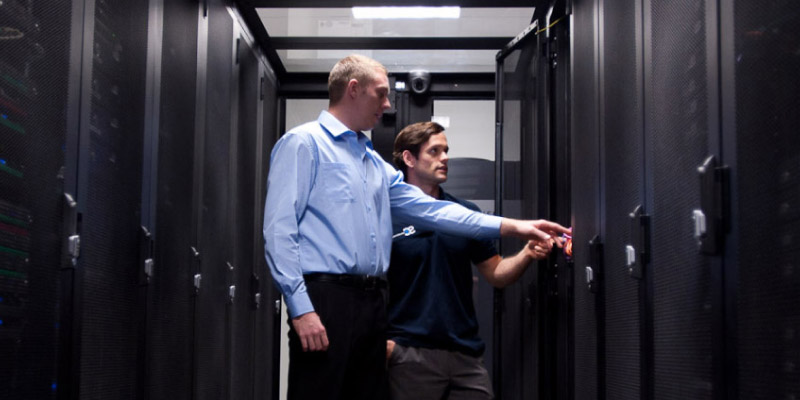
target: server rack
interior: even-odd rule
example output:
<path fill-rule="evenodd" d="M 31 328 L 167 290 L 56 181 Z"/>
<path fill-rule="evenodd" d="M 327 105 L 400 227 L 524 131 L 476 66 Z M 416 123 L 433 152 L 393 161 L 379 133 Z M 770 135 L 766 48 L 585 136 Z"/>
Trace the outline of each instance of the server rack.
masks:
<path fill-rule="evenodd" d="M 193 174 L 196 103 L 195 89 L 200 77 L 197 69 L 198 49 L 199 7 L 196 2 L 177 0 L 164 0 L 162 4 L 162 33 L 159 50 L 164 54 L 161 58 L 159 109 L 158 122 L 155 175 L 151 179 L 156 182 L 154 215 L 155 225 L 150 229 L 152 244 L 152 263 L 146 280 L 148 291 L 144 398 L 151 399 L 192 399 L 193 386 L 195 302 L 193 281 L 194 269 L 192 228 L 194 223 L 193 190 L 195 179 Z"/>
<path fill-rule="evenodd" d="M 496 78 L 496 150 L 495 207 L 497 214 L 512 218 L 523 218 L 532 214 L 539 204 L 540 197 L 531 194 L 541 178 L 540 174 L 523 172 L 536 170 L 532 164 L 539 159 L 534 151 L 536 136 L 528 132 L 535 131 L 538 118 L 537 87 L 534 83 L 538 72 L 539 42 L 526 34 L 535 30 L 538 25 L 534 23 L 510 45 L 498 54 Z M 539 382 L 536 378 L 527 384 L 525 377 L 538 377 L 540 363 L 536 360 L 543 339 L 538 335 L 542 312 L 542 294 L 547 295 L 538 284 L 545 279 L 539 271 L 528 270 L 515 284 L 494 291 L 494 323 L 492 361 L 493 384 L 497 398 L 503 398 L 520 396 L 526 388 L 537 387 Z M 500 243 L 500 254 L 506 256 L 516 253 L 523 243 L 515 239 L 502 239 Z M 534 74 L 531 83 L 525 80 Z"/>
<path fill-rule="evenodd" d="M 603 226 L 601 208 L 601 191 L 603 171 L 600 161 L 600 128 L 603 116 L 600 112 L 599 61 L 599 10 L 597 1 L 573 1 L 573 14 L 571 18 L 571 52 L 572 60 L 570 64 L 572 91 L 570 105 L 571 109 L 572 193 L 573 260 L 575 265 L 574 302 L 574 349 L 573 370 L 574 378 L 573 399 L 605 399 L 605 303 L 603 249 Z"/>
<path fill-rule="evenodd" d="M 0 369 L 4 398 L 115 398 L 276 397 L 278 388 L 269 378 L 278 371 L 270 357 L 276 356 L 273 307 L 258 306 L 259 294 L 270 300 L 275 297 L 263 258 L 260 225 L 267 171 L 261 171 L 275 137 L 277 83 L 270 67 L 230 3 L 203 4 L 190 0 L 153 0 L 146 2 L 76 1 L 58 5 L 13 0 L 0 4 L 3 27 L 0 93 L 0 195 L 0 352 L 4 361 Z M 207 260 L 205 285 L 195 279 L 200 267 L 200 248 Z M 218 54 L 217 48 L 228 49 L 229 58 Z M 202 326 L 204 318 L 216 328 Z M 210 320 L 222 314 L 224 321 Z"/>
<path fill-rule="evenodd" d="M 793 180 L 799 142 L 787 130 L 794 120 L 787 110 L 797 105 L 796 77 L 790 76 L 797 59 L 785 50 L 795 45 L 797 12 L 787 1 L 761 7 L 746 1 L 660 3 L 651 1 L 613 3 L 600 0 L 573 2 L 573 150 L 573 191 L 586 185 L 593 193 L 587 200 L 575 197 L 576 265 L 586 265 L 594 273 L 585 293 L 576 292 L 575 324 L 589 329 L 583 340 L 576 340 L 576 398 L 699 398 L 716 399 L 793 397 L 798 391 L 796 375 L 797 343 L 795 336 L 798 312 L 786 306 L 798 298 L 788 287 L 794 283 L 793 255 L 797 225 L 792 205 L 798 189 Z M 619 204 L 631 199 L 642 202 L 628 223 Z M 638 297 L 631 295 L 631 282 L 623 280 L 624 273 L 642 274 Z M 626 307 L 639 317 L 627 323 L 617 314 Z M 576 289 L 586 281 L 576 275 Z M 770 140 L 764 141 L 764 130 L 771 132 Z M 628 332 L 624 343 L 618 337 Z"/>
<path fill-rule="evenodd" d="M 64 192 L 75 194 L 75 159 L 64 151 L 65 147 L 73 148 L 77 143 L 77 120 L 74 116 L 79 92 L 80 68 L 74 63 L 80 52 L 82 2 L 63 2 L 55 6 L 37 1 L 24 2 L 7 2 L 0 9 L 4 27 L 0 44 L 0 192 L 0 360 L 0 380 L 3 384 L 3 396 L 10 399 L 55 398 L 59 389 L 59 376 L 66 376 L 69 359 L 59 352 L 59 346 L 69 346 L 72 341 L 72 326 L 63 322 L 71 320 L 72 302 L 72 265 L 62 257 L 62 231 L 66 230 L 64 209 L 73 204 L 65 199 Z"/>
<path fill-rule="evenodd" d="M 800 155 L 800 142 L 796 133 L 798 118 L 795 111 L 800 103 L 798 90 L 796 42 L 800 29 L 797 5 L 787 1 L 777 1 L 766 4 L 745 0 L 731 1 L 720 1 L 721 89 L 721 166 L 730 166 L 730 219 L 726 225 L 731 231 L 724 246 L 725 326 L 730 343 L 726 347 L 726 363 L 736 369 L 729 371 L 727 386 L 735 393 L 727 398 L 790 398 L 800 396 L 800 339 L 797 335 L 800 312 L 796 306 L 800 293 L 796 290 L 799 224 L 796 204 L 800 191 L 797 179 Z"/>

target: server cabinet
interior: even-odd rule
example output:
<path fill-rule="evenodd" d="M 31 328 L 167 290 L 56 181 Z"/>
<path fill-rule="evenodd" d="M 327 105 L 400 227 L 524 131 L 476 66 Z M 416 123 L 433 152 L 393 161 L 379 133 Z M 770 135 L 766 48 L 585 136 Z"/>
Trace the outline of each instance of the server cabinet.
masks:
<path fill-rule="evenodd" d="M 78 365 L 80 398 L 135 398 L 137 381 L 136 366 L 140 355 L 138 320 L 140 309 L 138 301 L 142 159 L 148 10 L 146 2 L 86 1 L 81 101 L 80 138 L 77 203 L 80 221 L 81 251 L 76 265 L 78 299 L 75 322 L 80 325 L 80 359 Z"/>
<path fill-rule="evenodd" d="M 146 350 L 146 376 L 143 390 L 147 399 L 192 399 L 195 302 L 193 282 L 194 272 L 193 243 L 193 187 L 196 182 L 193 173 L 195 125 L 195 90 L 197 83 L 198 34 L 199 4 L 190 0 L 163 0 L 163 33 L 161 37 L 160 96 L 156 158 L 155 228 L 150 231 L 153 241 L 153 263 L 147 283 L 148 287 Z"/>
<path fill-rule="evenodd" d="M 578 398 L 740 398 L 790 398 L 797 395 L 797 310 L 789 306 L 797 301 L 792 255 L 796 254 L 797 215 L 792 211 L 798 192 L 795 180 L 800 143 L 790 131 L 797 119 L 789 110 L 797 107 L 796 53 L 797 12 L 789 2 L 775 2 L 765 5 L 746 1 L 661 3 L 645 0 L 628 4 L 601 2 L 575 2 L 574 84 L 576 94 L 579 87 L 598 92 L 597 101 L 574 99 L 574 139 L 592 140 L 579 126 L 590 128 L 596 122 L 600 129 L 600 196 L 599 239 L 607 239 L 604 248 L 576 247 L 576 262 L 600 267 L 604 273 L 595 276 L 595 305 L 578 301 L 576 323 L 595 323 L 597 335 L 594 345 L 575 344 L 598 356 L 596 361 L 576 355 L 576 373 L 595 378 L 598 396 L 576 381 Z M 622 317 L 612 315 L 625 306 L 614 302 L 615 293 L 623 293 L 611 275 L 621 267 L 619 242 L 645 244 L 634 252 L 634 269 L 641 266 L 644 285 L 634 303 L 639 307 L 638 329 L 625 329 L 640 346 L 626 358 L 618 338 Z M 642 193 L 643 212 L 632 225 L 620 227 L 614 214 L 626 191 Z M 590 223 L 592 206 L 574 198 L 576 223 Z M 575 143 L 576 151 L 595 154 L 593 146 Z M 575 169 L 587 166 L 576 158 Z M 591 18 L 599 22 L 599 28 L 591 28 Z M 578 65 L 579 58 L 595 67 Z M 584 238 L 575 245 L 588 245 Z M 622 76 L 637 77 L 626 82 Z M 640 169 L 642 174 L 625 174 Z"/>
<path fill-rule="evenodd" d="M 269 166 L 269 156 L 280 133 L 278 113 L 277 83 L 274 73 L 268 64 L 262 63 L 260 68 L 261 114 L 257 143 L 255 192 L 258 196 L 257 206 L 253 228 L 255 232 L 256 244 L 254 248 L 254 285 L 256 311 L 255 316 L 255 332 L 256 344 L 252 350 L 255 358 L 253 372 L 254 399 L 277 399 L 279 394 L 280 330 L 280 293 L 274 284 L 264 256 L 264 245 L 262 227 L 264 209 L 263 204 L 266 198 L 266 182 Z"/>
<path fill-rule="evenodd" d="M 70 363 L 58 350 L 60 342 L 72 344 L 71 325 L 58 322 L 72 320 L 72 271 L 69 264 L 62 264 L 61 257 L 65 191 L 75 194 L 75 153 L 65 154 L 65 147 L 73 149 L 77 142 L 77 110 L 80 64 L 74 61 L 80 55 L 82 26 L 82 1 L 51 3 L 42 1 L 8 1 L 0 6 L 0 18 L 3 22 L 0 44 L 0 183 L 0 361 L 0 377 L 2 397 L 8 399 L 55 399 L 60 383 L 68 378 L 68 368 L 59 368 L 58 362 Z"/>
<path fill-rule="evenodd" d="M 643 178 L 643 151 L 641 45 L 641 6 L 636 0 L 620 2 L 602 2 L 601 39 L 602 58 L 600 75 L 602 92 L 601 148 L 604 186 L 601 200 L 605 223 L 605 267 L 606 393 L 608 398 L 623 399 L 645 398 L 646 382 L 641 382 L 648 374 L 648 365 L 642 359 L 647 352 L 642 341 L 647 317 L 643 306 L 646 295 L 647 271 L 645 266 L 643 242 L 634 243 L 635 235 L 632 231 L 631 215 L 637 208 L 644 212 Z"/>
<path fill-rule="evenodd" d="M 648 294 L 647 306 L 652 312 L 652 331 L 644 332 L 641 341 L 652 341 L 651 347 L 644 350 L 652 353 L 649 379 L 652 399 L 712 399 L 714 390 L 713 377 L 714 313 L 721 313 L 719 262 L 698 253 L 692 218 L 693 211 L 701 204 L 701 188 L 697 176 L 697 169 L 709 154 L 718 154 L 718 109 L 716 103 L 717 49 L 715 45 L 716 29 L 716 2 L 694 1 L 661 2 L 648 0 L 643 2 L 644 10 L 644 102 L 646 193 L 646 208 L 651 216 L 650 247 L 651 252 L 648 279 L 652 280 L 652 292 Z"/>
<path fill-rule="evenodd" d="M 569 18 L 563 5 L 557 5 L 546 21 L 548 28 L 539 35 L 541 41 L 546 42 L 547 57 L 543 57 L 539 67 L 547 72 L 542 96 L 544 106 L 541 114 L 545 116 L 540 140 L 543 156 L 539 168 L 547 174 L 547 190 L 539 190 L 546 194 L 546 208 L 536 214 L 568 226 L 571 221 L 572 174 L 571 170 L 570 87 L 570 73 L 571 58 L 569 48 L 570 37 Z M 542 398 L 572 399 L 573 395 L 574 307 L 574 262 L 563 250 L 556 248 L 547 261 L 548 278 L 553 289 L 548 314 L 549 318 L 545 333 L 550 343 L 546 370 L 551 374 L 546 380 L 551 382 Z"/>
<path fill-rule="evenodd" d="M 237 121 L 232 146 L 231 180 L 235 203 L 232 203 L 234 228 L 232 239 L 233 290 L 232 307 L 231 366 L 230 370 L 231 394 L 232 399 L 252 398 L 254 387 L 254 348 L 261 345 L 261 340 L 256 340 L 255 331 L 256 293 L 254 284 L 256 277 L 255 261 L 254 254 L 258 237 L 254 227 L 261 204 L 254 185 L 257 174 L 256 161 L 258 154 L 257 140 L 259 135 L 257 128 L 259 108 L 261 107 L 259 64 L 256 55 L 241 32 L 236 40 L 236 65 L 235 72 L 238 96 L 234 103 L 234 110 L 238 109 Z"/>
<path fill-rule="evenodd" d="M 605 368 L 604 266 L 602 254 L 604 236 L 601 208 L 601 178 L 603 174 L 600 162 L 600 130 L 601 112 L 598 70 L 598 32 L 599 28 L 597 0 L 581 0 L 573 2 L 573 14 L 571 18 L 571 101 L 571 154 L 572 210 L 574 278 L 574 330 L 573 391 L 575 400 L 605 400 L 604 372 Z"/>
<path fill-rule="evenodd" d="M 800 141 L 797 134 L 798 118 L 796 111 L 800 103 L 797 50 L 800 21 L 796 3 L 789 1 L 762 2 L 740 0 L 721 2 L 722 49 L 723 161 L 731 170 L 731 231 L 725 249 L 726 312 L 731 330 L 726 334 L 732 342 L 727 353 L 729 365 L 737 366 L 730 374 L 735 380 L 736 395 L 729 395 L 729 399 L 754 399 L 791 398 L 800 396 L 800 313 L 797 306 L 800 295 L 796 287 L 800 281 L 797 266 L 800 247 L 798 201 L 800 197 Z"/>
<path fill-rule="evenodd" d="M 212 2 L 201 8 L 200 30 L 206 30 L 200 36 L 199 46 L 204 46 L 200 61 L 204 82 L 198 117 L 204 121 L 195 128 L 201 132 L 196 139 L 199 153 L 195 160 L 199 182 L 197 213 L 197 247 L 199 266 L 195 279 L 197 291 L 194 334 L 195 374 L 194 399 L 216 399 L 229 397 L 230 375 L 223 371 L 230 371 L 231 315 L 231 290 L 234 268 L 232 262 L 231 244 L 232 189 L 230 180 L 231 142 L 234 137 L 231 103 L 235 54 L 233 21 L 223 1 Z"/>
<path fill-rule="evenodd" d="M 537 64 L 531 62 L 537 48 L 534 42 L 529 42 L 525 50 L 515 49 L 497 63 L 497 128 L 496 161 L 498 165 L 496 183 L 496 210 L 499 215 L 512 218 L 523 218 L 523 204 L 534 200 L 523 197 L 523 185 L 527 186 L 535 176 L 522 175 L 523 141 L 532 139 L 523 133 L 524 119 L 535 113 L 529 111 L 535 108 L 535 94 L 531 90 L 534 86 L 524 84 L 524 79 Z M 523 365 L 529 366 L 525 360 L 536 360 L 535 348 L 525 347 L 523 351 L 523 341 L 529 345 L 538 343 L 532 338 L 523 339 L 523 331 L 535 332 L 538 301 L 528 298 L 529 303 L 522 304 L 527 295 L 533 295 L 537 275 L 531 271 L 527 271 L 517 282 L 503 289 L 495 289 L 493 352 L 492 372 L 495 395 L 499 398 L 509 398 L 518 396 L 522 393 L 523 379 Z M 500 245 L 500 252 L 504 257 L 519 251 L 522 241 L 514 239 L 502 239 Z M 527 376 L 536 376 L 536 372 L 526 370 Z"/>

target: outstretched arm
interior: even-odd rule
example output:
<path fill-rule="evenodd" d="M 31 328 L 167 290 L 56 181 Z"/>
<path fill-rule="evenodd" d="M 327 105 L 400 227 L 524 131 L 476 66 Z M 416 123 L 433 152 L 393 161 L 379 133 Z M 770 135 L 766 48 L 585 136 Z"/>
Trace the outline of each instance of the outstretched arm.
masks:
<path fill-rule="evenodd" d="M 552 239 L 554 244 L 559 247 L 562 247 L 563 241 L 560 234 L 570 234 L 571 230 L 560 225 L 560 224 L 546 220 L 520 220 L 508 218 L 503 218 L 500 227 L 500 232 L 501 236 L 513 236 L 528 240 L 532 240 L 543 241 Z"/>

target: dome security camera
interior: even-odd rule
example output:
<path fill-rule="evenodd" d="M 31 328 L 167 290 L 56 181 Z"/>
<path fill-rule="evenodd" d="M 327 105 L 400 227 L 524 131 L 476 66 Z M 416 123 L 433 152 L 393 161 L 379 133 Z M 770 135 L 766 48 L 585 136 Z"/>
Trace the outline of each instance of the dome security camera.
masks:
<path fill-rule="evenodd" d="M 409 72 L 409 85 L 412 92 L 416 94 L 422 94 L 427 92 L 430 87 L 431 80 L 431 76 L 429 72 L 424 70 L 413 70 Z"/>

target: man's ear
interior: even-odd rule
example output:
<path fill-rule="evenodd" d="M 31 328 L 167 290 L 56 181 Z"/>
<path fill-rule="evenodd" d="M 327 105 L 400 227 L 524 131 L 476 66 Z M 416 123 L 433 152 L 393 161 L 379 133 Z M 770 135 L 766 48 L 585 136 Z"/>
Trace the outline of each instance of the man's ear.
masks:
<path fill-rule="evenodd" d="M 348 83 L 346 91 L 346 94 L 352 97 L 355 97 L 358 93 L 358 91 L 360 87 L 359 83 L 357 79 L 351 79 Z"/>
<path fill-rule="evenodd" d="M 416 159 L 413 155 L 409 150 L 404 150 L 402 154 L 404 163 L 405 163 L 407 167 L 411 168 L 415 167 Z"/>

